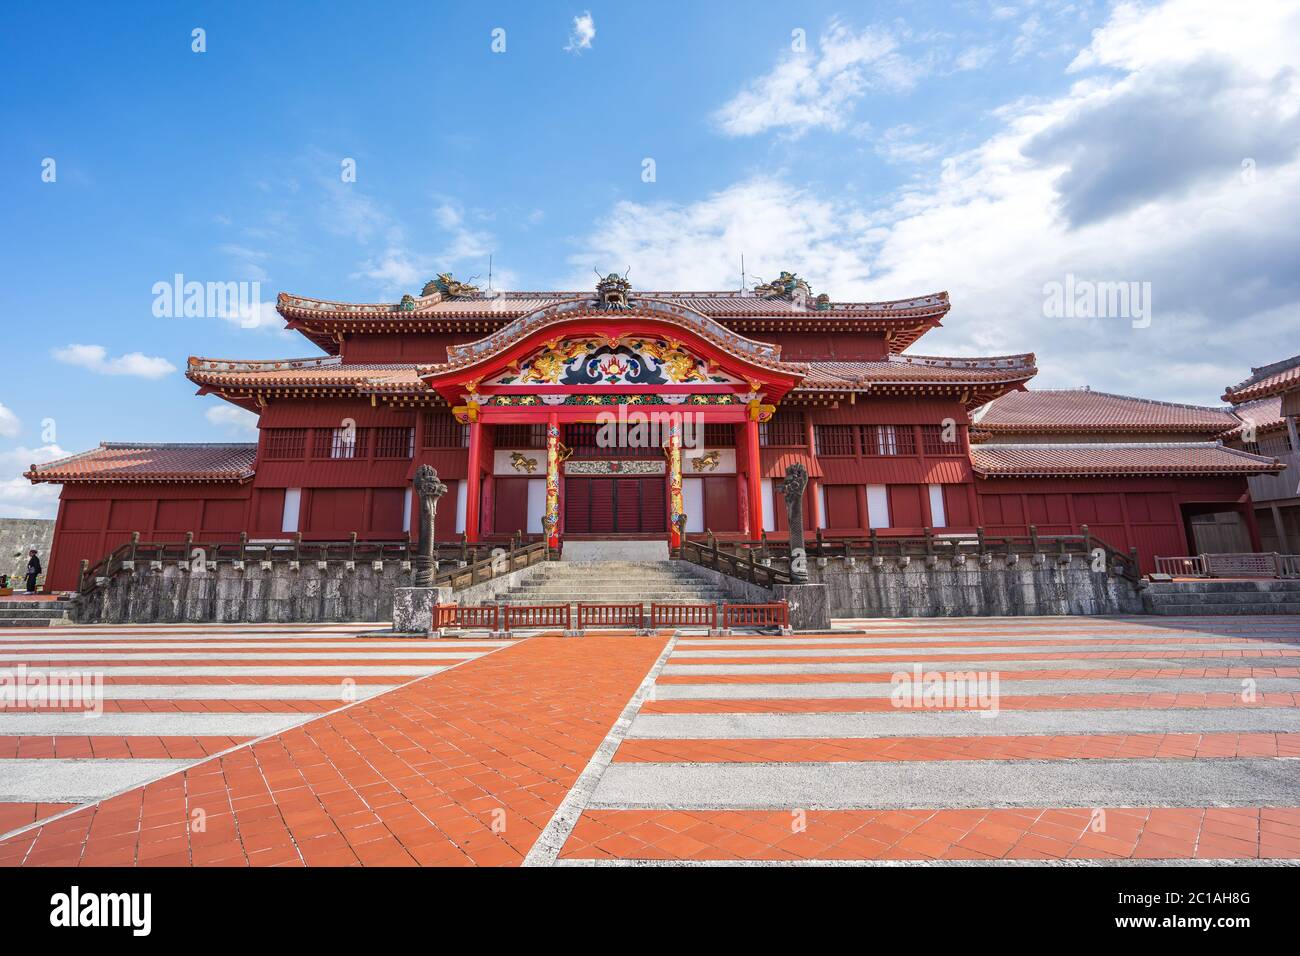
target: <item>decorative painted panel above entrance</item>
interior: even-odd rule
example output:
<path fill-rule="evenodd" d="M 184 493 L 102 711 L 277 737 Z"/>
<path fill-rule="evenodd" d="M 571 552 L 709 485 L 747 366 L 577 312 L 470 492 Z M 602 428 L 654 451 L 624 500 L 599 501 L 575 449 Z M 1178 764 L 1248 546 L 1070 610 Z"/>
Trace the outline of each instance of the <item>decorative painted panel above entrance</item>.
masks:
<path fill-rule="evenodd" d="M 676 340 L 636 335 L 617 338 L 585 337 L 549 342 L 527 357 L 512 363 L 506 371 L 483 383 L 484 386 L 552 386 L 683 385 L 729 385 L 742 384 L 740 380 L 725 373 L 712 361 L 694 354 Z"/>

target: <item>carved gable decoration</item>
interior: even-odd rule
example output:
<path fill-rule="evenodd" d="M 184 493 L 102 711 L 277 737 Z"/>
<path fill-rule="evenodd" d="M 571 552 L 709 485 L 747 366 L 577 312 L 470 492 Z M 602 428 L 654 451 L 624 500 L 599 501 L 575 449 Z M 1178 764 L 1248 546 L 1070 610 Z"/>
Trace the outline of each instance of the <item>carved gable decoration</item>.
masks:
<path fill-rule="evenodd" d="M 511 369 L 482 384 L 486 386 L 551 385 L 571 386 L 739 384 L 740 380 L 728 375 L 707 360 L 690 352 L 679 342 L 653 337 L 627 336 L 616 340 L 588 337 L 549 342 L 534 354 L 512 365 Z"/>

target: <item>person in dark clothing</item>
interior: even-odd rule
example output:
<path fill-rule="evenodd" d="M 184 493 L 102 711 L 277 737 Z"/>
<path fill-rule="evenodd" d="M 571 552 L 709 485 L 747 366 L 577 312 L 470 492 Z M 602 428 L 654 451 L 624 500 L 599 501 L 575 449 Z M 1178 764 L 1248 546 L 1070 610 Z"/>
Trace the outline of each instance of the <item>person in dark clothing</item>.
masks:
<path fill-rule="evenodd" d="M 29 560 L 26 567 L 26 589 L 28 593 L 36 593 L 36 588 L 37 578 L 42 572 L 42 567 L 36 550 L 32 549 L 29 556 Z"/>

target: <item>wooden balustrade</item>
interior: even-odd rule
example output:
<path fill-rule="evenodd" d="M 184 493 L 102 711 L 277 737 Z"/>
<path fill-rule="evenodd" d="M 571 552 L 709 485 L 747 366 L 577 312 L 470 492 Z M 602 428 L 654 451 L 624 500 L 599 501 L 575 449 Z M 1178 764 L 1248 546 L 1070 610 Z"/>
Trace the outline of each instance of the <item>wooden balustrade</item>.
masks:
<path fill-rule="evenodd" d="M 641 628 L 643 623 L 644 609 L 641 603 L 614 604 L 578 603 L 577 608 L 577 627 L 581 629 L 593 627 Z"/>
<path fill-rule="evenodd" d="M 717 626 L 717 605 L 709 603 L 652 603 L 651 608 L 651 627 L 672 626 L 707 627 L 714 630 Z"/>

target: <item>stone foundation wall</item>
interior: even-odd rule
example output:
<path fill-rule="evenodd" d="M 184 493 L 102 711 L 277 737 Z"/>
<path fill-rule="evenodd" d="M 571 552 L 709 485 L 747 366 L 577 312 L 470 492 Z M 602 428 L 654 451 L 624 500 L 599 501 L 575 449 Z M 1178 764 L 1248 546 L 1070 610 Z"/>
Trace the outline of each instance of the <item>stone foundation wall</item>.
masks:
<path fill-rule="evenodd" d="M 48 568 L 55 521 L 51 519 L 21 518 L 0 518 L 0 574 L 10 575 L 12 584 L 21 585 L 26 569 L 30 549 L 36 548 L 43 568 Z"/>
<path fill-rule="evenodd" d="M 284 561 L 265 566 L 252 561 L 242 570 L 229 564 L 211 565 L 203 572 L 186 570 L 171 564 L 155 570 L 146 563 L 132 571 L 121 572 L 89 594 L 76 597 L 72 619 L 84 623 L 209 622 L 385 622 L 392 619 L 393 588 L 411 586 L 413 574 L 398 562 L 358 563 L 354 569 L 332 562 L 322 569 L 314 561 L 303 561 L 297 571 Z"/>
<path fill-rule="evenodd" d="M 1023 556 L 1013 563 L 1000 556 L 970 557 L 963 563 L 955 563 L 949 558 L 866 558 L 855 561 L 838 558 L 817 559 L 809 562 L 809 580 L 825 584 L 829 614 L 833 617 L 910 617 L 1139 614 L 1145 612 L 1139 586 L 1125 577 L 1103 571 L 1092 571 L 1083 556 L 1060 558 L 1055 555 Z"/>

